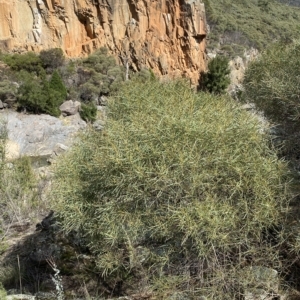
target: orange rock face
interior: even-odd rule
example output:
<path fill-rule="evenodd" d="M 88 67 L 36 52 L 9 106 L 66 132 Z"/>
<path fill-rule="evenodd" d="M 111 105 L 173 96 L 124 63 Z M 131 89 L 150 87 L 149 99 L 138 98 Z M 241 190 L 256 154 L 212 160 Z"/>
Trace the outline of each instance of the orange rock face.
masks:
<path fill-rule="evenodd" d="M 61 47 L 69 57 L 77 57 L 86 55 L 103 46 L 107 47 L 111 53 L 115 55 L 120 63 L 127 64 L 134 69 L 150 68 L 156 73 L 168 77 L 182 75 L 191 78 L 192 83 L 196 83 L 199 77 L 199 73 L 205 69 L 205 48 L 206 26 L 204 5 L 201 0 L 26 0 L 0 0 L 0 49 L 11 51 L 38 51 L 51 48 Z"/>

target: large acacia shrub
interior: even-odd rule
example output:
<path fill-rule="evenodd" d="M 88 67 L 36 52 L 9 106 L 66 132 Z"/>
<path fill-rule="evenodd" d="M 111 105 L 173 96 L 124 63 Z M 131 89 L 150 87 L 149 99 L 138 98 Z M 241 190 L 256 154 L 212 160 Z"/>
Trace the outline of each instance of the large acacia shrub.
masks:
<path fill-rule="evenodd" d="M 195 296 L 206 295 L 210 299 L 233 299 L 241 295 L 251 280 L 246 274 L 250 265 L 272 267 L 280 271 L 276 245 L 270 245 L 264 238 L 268 229 L 280 223 L 287 204 L 287 185 L 286 166 L 267 145 L 267 136 L 262 132 L 258 120 L 243 110 L 228 97 L 218 97 L 204 93 L 195 94 L 188 86 L 181 82 L 160 83 L 152 80 L 145 83 L 133 82 L 124 85 L 118 93 L 108 104 L 109 112 L 105 130 L 100 132 L 90 129 L 81 135 L 79 141 L 58 163 L 52 191 L 64 230 L 68 232 L 76 230 L 84 236 L 90 249 L 95 256 L 96 270 L 109 286 L 116 286 L 120 289 L 147 290 L 157 295 L 159 299 L 165 299 L 176 291 L 185 291 Z"/>

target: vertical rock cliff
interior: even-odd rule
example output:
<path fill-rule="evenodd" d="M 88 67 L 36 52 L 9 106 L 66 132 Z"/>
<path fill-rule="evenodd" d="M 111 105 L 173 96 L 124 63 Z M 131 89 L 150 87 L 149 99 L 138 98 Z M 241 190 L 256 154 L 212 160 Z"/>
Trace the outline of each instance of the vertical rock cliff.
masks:
<path fill-rule="evenodd" d="M 201 0 L 0 0 L 0 49 L 5 49 L 11 51 L 36 51 L 56 47 L 61 47 L 69 57 L 76 57 L 84 55 L 102 46 L 107 47 L 118 59 L 122 64 L 128 64 L 132 69 L 139 70 L 144 67 L 149 67 L 159 74 L 169 76 L 184 75 L 190 78 L 194 84 L 199 76 L 199 72 L 205 69 L 205 48 L 206 26 L 204 5 Z"/>

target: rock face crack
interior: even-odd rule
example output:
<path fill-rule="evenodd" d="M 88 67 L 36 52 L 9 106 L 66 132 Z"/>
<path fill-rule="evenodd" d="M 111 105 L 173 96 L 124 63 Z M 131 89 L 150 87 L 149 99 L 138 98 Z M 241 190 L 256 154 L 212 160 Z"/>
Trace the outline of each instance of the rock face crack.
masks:
<path fill-rule="evenodd" d="M 155 1 L 147 0 L 76 0 L 71 1 L 57 0 L 29 0 L 25 1 L 13 0 L 0 0 L 0 45 L 5 44 L 9 51 L 34 51 L 38 52 L 44 49 L 60 47 L 64 50 L 66 55 L 70 57 L 76 57 L 85 56 L 101 47 L 105 47 L 122 63 L 127 62 L 130 68 L 137 70 L 150 67 L 156 74 L 171 78 L 183 74 L 191 79 L 192 83 L 197 83 L 200 72 L 205 69 L 206 23 L 204 5 L 201 0 L 159 0 Z M 126 57 L 125 61 L 122 57 Z"/>

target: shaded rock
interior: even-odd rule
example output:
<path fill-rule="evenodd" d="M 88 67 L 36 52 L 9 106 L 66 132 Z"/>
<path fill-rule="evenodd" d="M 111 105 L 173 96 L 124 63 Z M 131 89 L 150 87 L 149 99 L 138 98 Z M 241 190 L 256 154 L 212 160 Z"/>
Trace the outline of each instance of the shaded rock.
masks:
<path fill-rule="evenodd" d="M 43 222 L 38 223 L 36 226 L 36 230 L 49 230 L 51 227 L 55 222 L 54 212 L 52 209 L 47 216 L 41 221 Z"/>
<path fill-rule="evenodd" d="M 254 266 L 247 269 L 244 274 L 248 279 L 250 283 L 245 292 L 245 300 L 276 300 L 280 299 L 280 295 L 278 294 L 279 286 L 279 281 L 278 272 L 275 270 L 270 268 L 258 266 Z"/>
<path fill-rule="evenodd" d="M 52 164 L 53 164 L 55 160 L 59 155 L 63 153 L 69 149 L 69 147 L 61 143 L 57 143 L 52 153 L 48 159 L 47 161 Z"/>
<path fill-rule="evenodd" d="M 35 300 L 57 300 L 57 296 L 53 293 L 45 292 L 39 292 L 35 294 L 35 298 L 36 296 Z"/>
<path fill-rule="evenodd" d="M 281 299 L 280 295 L 279 295 L 275 293 L 269 293 L 262 289 L 254 289 L 256 290 L 246 291 L 246 292 L 244 296 L 244 300 L 279 300 Z"/>
<path fill-rule="evenodd" d="M 187 293 L 181 292 L 176 292 L 172 294 L 168 299 L 169 300 L 188 300 L 192 299 L 190 297 L 185 294 Z"/>
<path fill-rule="evenodd" d="M 4 107 L 3 103 L 0 99 L 0 109 L 3 109 Z"/>
<path fill-rule="evenodd" d="M 98 104 L 101 106 L 106 106 L 108 101 L 107 97 L 103 96 L 101 96 L 98 101 Z"/>
<path fill-rule="evenodd" d="M 63 115 L 69 116 L 70 115 L 74 115 L 79 112 L 79 111 L 81 107 L 81 103 L 78 101 L 69 100 L 65 102 L 59 107 L 59 108 Z"/>

